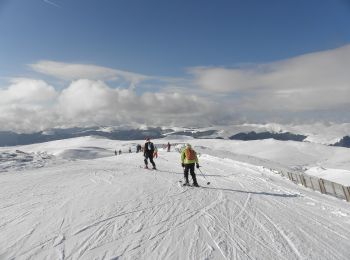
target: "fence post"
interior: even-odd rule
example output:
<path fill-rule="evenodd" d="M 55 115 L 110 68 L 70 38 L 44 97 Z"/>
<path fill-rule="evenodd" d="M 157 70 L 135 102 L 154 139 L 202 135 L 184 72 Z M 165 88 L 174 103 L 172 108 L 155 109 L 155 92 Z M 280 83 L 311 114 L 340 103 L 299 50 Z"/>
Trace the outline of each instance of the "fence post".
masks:
<path fill-rule="evenodd" d="M 326 188 L 325 190 L 323 179 L 319 179 L 319 184 L 321 193 L 326 194 Z"/>
<path fill-rule="evenodd" d="M 346 200 L 346 201 L 350 202 L 350 187 L 348 187 L 342 186 L 343 190 Z"/>
<path fill-rule="evenodd" d="M 310 176 L 308 176 L 309 178 L 309 180 L 311 184 L 312 189 L 315 191 L 315 189 L 314 185 Z"/>
<path fill-rule="evenodd" d="M 304 176 L 301 174 L 299 174 L 299 176 L 301 183 L 305 188 L 306 186 L 306 182 Z"/>

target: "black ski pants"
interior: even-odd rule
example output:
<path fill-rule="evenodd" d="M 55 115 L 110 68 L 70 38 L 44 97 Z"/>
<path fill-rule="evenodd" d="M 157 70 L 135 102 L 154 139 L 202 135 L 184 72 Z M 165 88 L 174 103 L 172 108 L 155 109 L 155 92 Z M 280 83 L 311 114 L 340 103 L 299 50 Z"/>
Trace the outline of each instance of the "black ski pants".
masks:
<path fill-rule="evenodd" d="M 184 170 L 184 174 L 186 182 L 188 182 L 188 178 L 189 172 L 190 172 L 193 182 L 193 184 L 197 184 L 197 182 L 195 172 L 195 163 L 191 163 L 189 164 L 185 164 Z"/>
<path fill-rule="evenodd" d="M 150 162 L 153 166 L 155 168 L 156 166 L 153 160 L 153 151 L 149 151 L 151 152 L 145 152 L 144 155 L 145 159 L 144 160 L 146 167 L 148 164 L 148 158 Z"/>

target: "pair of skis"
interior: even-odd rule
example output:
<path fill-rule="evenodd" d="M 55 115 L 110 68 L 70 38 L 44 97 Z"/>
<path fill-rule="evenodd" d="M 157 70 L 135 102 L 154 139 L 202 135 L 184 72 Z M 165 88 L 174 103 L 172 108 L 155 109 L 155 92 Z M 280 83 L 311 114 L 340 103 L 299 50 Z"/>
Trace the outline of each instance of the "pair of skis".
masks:
<path fill-rule="evenodd" d="M 141 168 L 147 170 L 155 170 L 156 172 L 157 168 L 150 168 L 142 166 L 138 166 Z"/>
<path fill-rule="evenodd" d="M 198 187 L 198 188 L 202 186 L 194 186 L 193 184 L 185 183 L 181 180 L 179 180 L 179 184 L 183 187 Z"/>

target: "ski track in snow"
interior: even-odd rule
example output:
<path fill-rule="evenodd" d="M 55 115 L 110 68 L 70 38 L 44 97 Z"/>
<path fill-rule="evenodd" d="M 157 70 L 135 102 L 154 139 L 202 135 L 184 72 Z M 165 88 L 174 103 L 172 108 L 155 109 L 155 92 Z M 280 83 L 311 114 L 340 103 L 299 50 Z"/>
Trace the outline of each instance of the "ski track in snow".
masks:
<path fill-rule="evenodd" d="M 212 156 L 201 156 L 200 161 L 205 179 L 197 169 L 197 178 L 202 187 L 198 188 L 179 186 L 178 182 L 183 176 L 178 153 L 159 151 L 159 157 L 155 161 L 159 170 L 155 171 L 140 168 L 143 162 L 142 154 L 125 154 L 91 160 L 65 161 L 60 165 L 55 164 L 37 169 L 29 169 L 0 175 L 1 186 L 0 195 L 0 259 L 220 259 L 349 259 L 350 253 L 350 204 L 306 189 L 275 175 L 267 169 L 260 166 Z M 211 184 L 205 185 L 208 180 Z"/>

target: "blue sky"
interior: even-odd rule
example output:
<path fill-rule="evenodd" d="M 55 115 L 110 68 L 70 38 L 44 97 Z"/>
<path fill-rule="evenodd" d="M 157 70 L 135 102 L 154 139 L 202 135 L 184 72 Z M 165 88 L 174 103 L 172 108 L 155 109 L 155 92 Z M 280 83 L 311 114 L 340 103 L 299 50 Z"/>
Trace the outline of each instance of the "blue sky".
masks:
<path fill-rule="evenodd" d="M 274 70 L 283 61 L 302 61 L 305 56 L 307 61 L 301 65 L 310 64 L 309 55 L 342 49 L 350 43 L 350 0 L 265 0 L 218 0 L 214 1 L 202 0 L 192 1 L 138 0 L 25 0 L 0 0 L 0 88 L 7 92 L 19 78 L 44 81 L 59 92 L 69 88 L 71 83 L 78 79 L 101 80 L 111 89 L 124 88 L 132 85 L 133 93 L 140 96 L 149 91 L 158 92 L 187 91 L 204 99 L 211 95 L 211 91 L 223 93 L 227 96 L 203 101 L 208 103 L 212 102 L 220 104 L 222 100 L 231 103 L 242 97 L 248 99 L 258 95 L 259 91 L 252 92 L 251 86 L 277 84 L 261 76 L 261 67 L 265 70 Z M 87 71 L 96 69 L 115 70 L 104 73 L 102 78 L 85 76 Z M 264 84 L 241 81 L 243 75 L 254 74 Z M 76 64 L 75 70 L 84 71 L 73 75 L 62 74 L 62 70 L 72 70 L 63 66 L 68 64 Z M 331 108 L 317 106 L 307 110 L 310 115 L 314 111 L 334 109 L 333 103 Z M 219 84 L 217 91 L 210 85 L 215 78 Z M 296 109 L 291 109 L 292 103 L 287 110 L 295 115 Z M 123 72 L 132 73 L 134 81 Z M 341 61 L 332 71 L 345 64 Z M 97 67 L 83 68 L 83 64 Z M 246 114 L 254 114 L 249 107 Z M 339 86 L 343 86 L 343 82 L 336 82 Z M 345 107 L 343 100 L 339 105 Z M 147 83 L 146 77 L 152 77 Z M 106 77 L 108 73 L 115 75 Z M 339 78 L 332 74 L 331 78 Z M 239 87 L 235 84 L 248 87 Z M 95 120 L 92 124 L 100 122 Z"/>
<path fill-rule="evenodd" d="M 42 0 L 9 0 L 0 6 L 1 60 L 1 71 L 5 71 L 12 75 L 18 73 L 26 64 L 45 59 L 72 62 L 92 63 L 147 74 L 154 74 L 166 76 L 178 75 L 184 72 L 184 68 L 196 66 L 235 66 L 242 63 L 268 62 L 287 58 L 306 53 L 334 48 L 350 43 L 350 1 L 324 0 L 259 1 L 227 0 L 208 1 L 204 0 L 192 1 L 136 0 L 52 0 L 58 7 Z"/>

